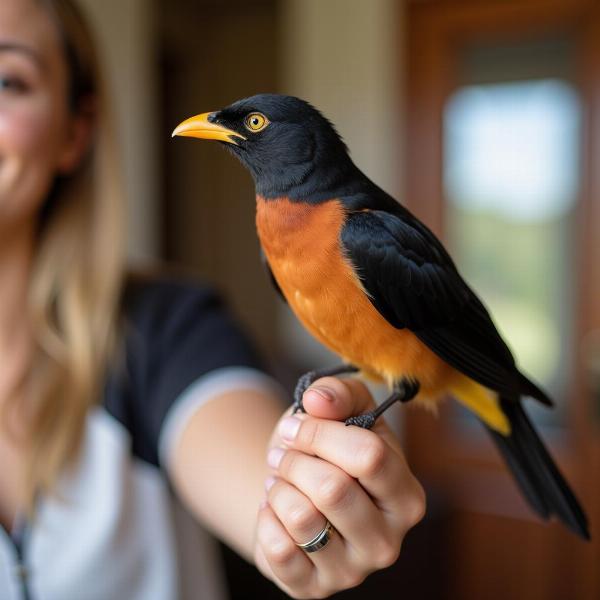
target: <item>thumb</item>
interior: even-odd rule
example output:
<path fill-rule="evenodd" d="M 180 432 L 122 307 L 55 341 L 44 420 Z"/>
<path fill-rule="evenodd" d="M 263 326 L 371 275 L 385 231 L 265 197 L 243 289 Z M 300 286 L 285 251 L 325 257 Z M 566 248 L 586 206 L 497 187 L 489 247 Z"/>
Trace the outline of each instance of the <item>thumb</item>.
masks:
<path fill-rule="evenodd" d="M 362 413 L 375 407 L 375 403 L 367 387 L 361 381 L 351 378 L 342 380 L 334 377 L 324 377 L 314 382 L 305 392 L 303 398 L 303 404 L 307 413 L 314 417 L 336 420 L 344 420 L 352 416 Z"/>
<path fill-rule="evenodd" d="M 358 415 L 376 408 L 376 404 L 368 388 L 362 381 L 353 378 L 339 379 L 332 377 L 324 377 L 314 382 L 306 391 L 303 397 L 303 405 L 309 416 L 325 419 L 343 421 L 352 416 Z M 371 431 L 379 434 L 386 442 L 398 452 L 402 453 L 398 439 L 386 422 L 384 418 L 380 416 Z"/>

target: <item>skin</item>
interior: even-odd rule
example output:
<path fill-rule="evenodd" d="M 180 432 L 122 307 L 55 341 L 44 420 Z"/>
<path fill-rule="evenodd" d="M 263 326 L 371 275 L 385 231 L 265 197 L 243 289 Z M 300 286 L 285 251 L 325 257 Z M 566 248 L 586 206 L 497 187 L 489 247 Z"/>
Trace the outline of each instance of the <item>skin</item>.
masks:
<path fill-rule="evenodd" d="M 372 431 L 343 426 L 342 419 L 370 408 L 374 402 L 364 386 L 356 381 L 325 378 L 316 382 L 305 394 L 304 404 L 309 414 L 295 417 L 283 415 L 276 397 L 250 390 L 220 395 L 201 407 L 190 419 L 174 449 L 169 473 L 176 491 L 200 520 L 293 597 L 322 597 L 359 583 L 372 571 L 390 565 L 397 558 L 405 532 L 422 517 L 425 505 L 423 490 L 409 470 L 398 442 L 382 419 Z M 77 166 L 89 144 L 94 126 L 90 115 L 72 115 L 67 108 L 67 73 L 58 38 L 51 20 L 36 3 L 23 0 L 1 0 L 0 5 L 0 290 L 0 407 L 10 396 L 13 385 L 26 366 L 32 334 L 23 314 L 33 254 L 35 219 L 57 173 L 67 174 Z M 17 438 L 7 436 L 2 427 L 0 441 L 0 522 L 9 530 L 22 505 L 23 449 Z M 312 539 L 323 527 L 327 517 L 337 530 L 327 547 L 308 556 L 294 544 Z"/>

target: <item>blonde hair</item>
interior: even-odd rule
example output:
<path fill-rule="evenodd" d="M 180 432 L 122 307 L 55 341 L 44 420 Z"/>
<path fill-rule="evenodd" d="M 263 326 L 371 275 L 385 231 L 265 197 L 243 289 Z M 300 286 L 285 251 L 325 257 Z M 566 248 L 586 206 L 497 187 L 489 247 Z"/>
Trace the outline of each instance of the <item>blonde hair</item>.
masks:
<path fill-rule="evenodd" d="M 88 410 L 99 399 L 102 384 L 114 345 L 123 270 L 122 241 L 122 197 L 116 165 L 115 147 L 105 94 L 89 29 L 71 0 L 37 0 L 49 13 L 59 32 L 69 73 L 69 107 L 72 112 L 89 111 L 94 121 L 94 137 L 87 155 L 73 173 L 57 179 L 41 213 L 30 288 L 29 307 L 34 338 L 34 349 L 23 386 L 27 402 L 27 451 L 26 498 L 31 511 L 36 492 L 52 490 L 61 471 L 75 459 L 80 445 Z"/>

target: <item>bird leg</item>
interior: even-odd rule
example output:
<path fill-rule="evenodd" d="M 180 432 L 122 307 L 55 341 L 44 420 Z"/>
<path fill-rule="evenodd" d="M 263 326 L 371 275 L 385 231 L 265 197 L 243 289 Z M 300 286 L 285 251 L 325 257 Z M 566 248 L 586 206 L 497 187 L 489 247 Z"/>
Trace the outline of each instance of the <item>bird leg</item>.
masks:
<path fill-rule="evenodd" d="M 421 384 L 416 380 L 404 378 L 394 385 L 394 389 L 391 395 L 381 404 L 371 411 L 366 413 L 348 418 L 345 422 L 346 425 L 355 425 L 367 429 L 371 429 L 379 417 L 391 406 L 398 401 L 404 403 L 408 402 L 417 395 Z"/>
<path fill-rule="evenodd" d="M 347 364 L 343 364 L 335 367 L 324 369 L 310 371 L 302 375 L 298 380 L 294 393 L 293 414 L 297 412 L 305 412 L 302 401 L 303 395 L 307 388 L 318 379 L 322 377 L 338 375 L 348 373 L 353 373 L 358 371 L 359 369 L 353 365 Z"/>

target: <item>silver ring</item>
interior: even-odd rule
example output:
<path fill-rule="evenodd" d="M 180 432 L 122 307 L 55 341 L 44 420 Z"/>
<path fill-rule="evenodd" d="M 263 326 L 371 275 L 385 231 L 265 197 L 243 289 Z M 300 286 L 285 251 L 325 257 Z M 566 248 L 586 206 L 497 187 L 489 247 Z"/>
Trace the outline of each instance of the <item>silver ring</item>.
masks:
<path fill-rule="evenodd" d="M 312 539 L 308 542 L 301 544 L 295 544 L 301 549 L 308 553 L 312 553 L 317 551 L 321 549 L 326 546 L 330 539 L 333 532 L 335 531 L 331 523 L 327 520 L 325 525 L 323 529 Z"/>

